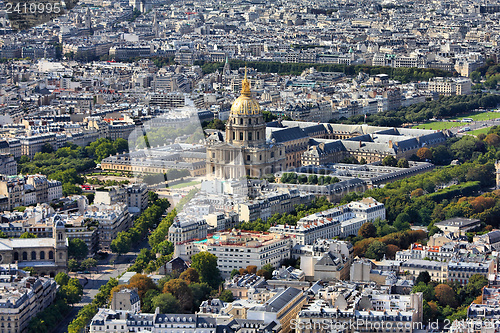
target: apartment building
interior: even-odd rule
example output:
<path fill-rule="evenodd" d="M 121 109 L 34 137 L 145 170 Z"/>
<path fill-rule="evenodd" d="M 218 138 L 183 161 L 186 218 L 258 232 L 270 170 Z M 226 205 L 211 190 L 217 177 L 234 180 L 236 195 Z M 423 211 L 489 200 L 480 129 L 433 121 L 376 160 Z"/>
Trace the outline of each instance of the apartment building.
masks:
<path fill-rule="evenodd" d="M 95 193 L 94 203 L 99 204 L 114 205 L 118 203 L 124 203 L 127 205 L 128 209 L 131 214 L 138 214 L 148 207 L 148 189 L 146 184 L 140 183 L 123 186 L 113 186 L 97 189 Z"/>
<path fill-rule="evenodd" d="M 223 277 L 228 277 L 233 269 L 245 268 L 250 265 L 254 265 L 259 268 L 267 264 L 277 267 L 284 259 L 290 258 L 291 239 L 287 236 L 274 234 L 241 231 L 237 230 L 222 232 L 210 235 L 205 239 L 175 244 L 174 257 L 180 257 L 185 260 L 189 260 L 192 255 L 203 251 L 207 251 L 218 257 L 218 267 Z"/>
<path fill-rule="evenodd" d="M 57 149 L 57 145 L 56 134 L 52 133 L 43 134 L 28 136 L 19 137 L 20 142 L 21 146 L 21 154 L 28 156 L 31 160 L 35 155 L 35 154 L 42 151 L 42 147 L 46 144 L 51 144 L 52 148 Z"/>
<path fill-rule="evenodd" d="M 208 225 L 205 219 L 196 218 L 196 217 L 182 215 L 178 215 L 172 224 L 169 228 L 168 233 L 168 240 L 174 244 L 180 243 L 197 239 L 205 239 L 207 236 Z"/>
<path fill-rule="evenodd" d="M 295 244 L 308 245 L 313 244 L 316 239 L 331 239 L 338 236 L 345 238 L 350 235 L 356 235 L 363 224 L 378 218 L 385 221 L 385 206 L 374 199 L 370 197 L 338 207 L 307 216 L 299 220 L 296 226 L 284 225 L 278 225 L 271 227 L 269 231 L 275 233 L 290 236 L 294 246 Z"/>
<path fill-rule="evenodd" d="M 56 296 L 57 286 L 56 282 L 52 279 L 43 277 L 34 277 L 26 276 L 26 273 L 14 266 L 0 266 L 0 331 L 7 332 L 26 332 L 30 321 L 40 312 L 52 304 Z"/>
<path fill-rule="evenodd" d="M 107 309 L 101 308 L 93 318 L 90 324 L 90 333 L 118 333 L 141 332 L 163 333 L 171 330 L 187 333 L 198 333 L 202 332 L 209 333 L 216 333 L 217 326 L 215 318 L 193 314 L 160 314 L 158 308 L 152 313 L 138 313 L 130 311 L 126 311 Z"/>
<path fill-rule="evenodd" d="M 400 273 L 405 273 L 406 272 L 416 278 L 417 278 L 420 273 L 424 272 L 428 272 L 432 280 L 443 282 L 447 281 L 448 277 L 448 263 L 444 262 L 433 261 L 416 259 L 410 259 L 402 263 L 400 267 Z"/>
<path fill-rule="evenodd" d="M 428 91 L 432 92 L 436 92 L 441 95 L 449 96 L 458 95 L 467 95 L 471 93 L 471 80 L 467 78 L 449 78 L 437 77 L 429 80 L 428 87 Z"/>
<path fill-rule="evenodd" d="M 109 251 L 112 240 L 114 240 L 119 232 L 128 230 L 130 228 L 132 220 L 125 203 L 120 202 L 113 205 L 99 204 L 89 206 L 83 215 L 85 218 L 89 218 L 98 221 L 99 243 L 99 250 Z"/>

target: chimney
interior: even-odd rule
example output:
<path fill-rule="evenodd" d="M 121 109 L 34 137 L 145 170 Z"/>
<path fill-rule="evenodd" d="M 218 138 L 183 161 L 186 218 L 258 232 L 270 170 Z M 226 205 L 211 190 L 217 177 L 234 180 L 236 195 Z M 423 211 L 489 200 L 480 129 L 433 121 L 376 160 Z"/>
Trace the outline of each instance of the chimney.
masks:
<path fill-rule="evenodd" d="M 391 140 L 389 140 L 389 148 L 392 149 L 393 147 L 393 141 Z"/>
<path fill-rule="evenodd" d="M 362 142 L 363 141 L 359 140 L 359 148 L 363 147 L 362 146 Z"/>

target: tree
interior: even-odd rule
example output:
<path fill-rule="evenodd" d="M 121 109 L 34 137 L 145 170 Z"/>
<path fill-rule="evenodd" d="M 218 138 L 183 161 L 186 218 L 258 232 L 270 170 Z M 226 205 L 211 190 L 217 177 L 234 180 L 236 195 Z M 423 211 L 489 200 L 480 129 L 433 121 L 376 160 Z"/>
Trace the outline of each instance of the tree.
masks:
<path fill-rule="evenodd" d="M 475 151 L 476 147 L 476 143 L 478 140 L 471 136 L 467 135 L 463 137 L 458 141 L 454 143 L 450 146 L 450 149 L 453 153 L 455 157 L 462 161 L 466 161 L 472 157 L 472 153 Z"/>
<path fill-rule="evenodd" d="M 97 162 L 101 162 L 104 158 L 108 157 L 108 156 L 116 154 L 116 149 L 114 148 L 112 143 L 108 142 L 104 142 L 97 146 L 95 150 L 95 156 L 94 156 Z"/>
<path fill-rule="evenodd" d="M 78 271 L 80 266 L 77 260 L 73 259 L 69 259 L 68 262 L 68 269 L 73 272 L 76 271 Z"/>
<path fill-rule="evenodd" d="M 88 259 L 83 260 L 80 266 L 86 270 L 90 270 L 92 268 L 97 266 L 97 260 L 92 258 L 88 258 Z"/>
<path fill-rule="evenodd" d="M 253 265 L 250 265 L 246 267 L 246 271 L 250 274 L 255 274 L 257 271 L 257 266 Z"/>
<path fill-rule="evenodd" d="M 54 278 L 56 282 L 59 286 L 62 286 L 67 285 L 70 279 L 70 278 L 67 274 L 63 272 L 59 272 Z"/>
<path fill-rule="evenodd" d="M 386 256 L 390 259 L 394 259 L 397 252 L 401 250 L 399 247 L 393 244 L 387 244 Z"/>
<path fill-rule="evenodd" d="M 137 288 L 139 297 L 142 300 L 144 296 L 147 291 L 152 289 L 156 289 L 156 285 L 155 284 L 151 278 L 145 275 L 139 274 L 134 274 L 136 275 L 132 276 L 129 282 L 129 288 Z"/>
<path fill-rule="evenodd" d="M 153 307 L 153 298 L 161 294 L 160 293 L 157 289 L 152 289 L 147 291 L 143 298 L 143 300 L 141 303 L 141 311 L 144 313 L 153 313 L 155 309 Z"/>
<path fill-rule="evenodd" d="M 387 249 L 387 245 L 377 240 L 376 240 L 370 244 L 367 249 L 365 255 L 367 258 L 379 260 L 383 258 L 383 257 L 386 253 Z"/>
<path fill-rule="evenodd" d="M 207 283 L 214 288 L 218 287 L 220 280 L 220 273 L 217 267 L 217 257 L 214 255 L 206 251 L 198 253 L 192 256 L 192 262 L 191 267 L 198 271 L 200 276 L 200 280 Z"/>
<path fill-rule="evenodd" d="M 401 231 L 406 230 L 410 228 L 410 219 L 411 219 L 408 213 L 404 212 L 398 215 L 393 225 L 399 231 Z"/>
<path fill-rule="evenodd" d="M 123 231 L 118 233 L 116 238 L 112 241 L 110 247 L 112 251 L 112 252 L 116 253 L 121 254 L 129 252 L 132 244 L 132 241 L 128 233 Z"/>
<path fill-rule="evenodd" d="M 491 133 L 487 135 L 484 140 L 488 145 L 495 146 L 495 147 L 499 145 L 500 143 L 500 136 L 495 133 Z"/>
<path fill-rule="evenodd" d="M 20 237 L 21 239 L 36 238 L 38 237 L 34 234 L 27 232 L 26 232 L 20 235 Z"/>
<path fill-rule="evenodd" d="M 409 168 L 409 163 L 407 159 L 406 158 L 403 158 L 399 159 L 396 166 L 400 168 Z"/>
<path fill-rule="evenodd" d="M 234 297 L 231 291 L 229 290 L 225 290 L 220 294 L 219 299 L 224 302 L 232 302 L 234 301 Z"/>
<path fill-rule="evenodd" d="M 271 264 L 267 264 L 263 266 L 262 267 L 256 274 L 259 276 L 262 276 L 267 280 L 272 278 L 272 273 L 274 272 L 274 268 Z"/>
<path fill-rule="evenodd" d="M 423 293 L 423 297 L 425 301 L 431 301 L 435 299 L 435 293 L 434 286 L 431 284 L 426 284 L 422 282 L 420 282 L 413 287 L 412 292 L 414 293 L 421 292 Z"/>
<path fill-rule="evenodd" d="M 432 160 L 432 152 L 429 148 L 423 147 L 418 150 L 416 156 L 422 161 Z"/>
<path fill-rule="evenodd" d="M 444 306 L 448 305 L 451 307 L 456 307 L 457 304 L 455 296 L 455 292 L 453 290 L 449 285 L 445 284 L 440 284 L 435 287 L 435 295 L 440 304 Z"/>
<path fill-rule="evenodd" d="M 414 190 L 413 190 L 410 195 L 413 198 L 422 196 L 424 193 L 423 189 L 422 188 L 418 188 Z"/>
<path fill-rule="evenodd" d="M 50 143 L 46 143 L 42 145 L 41 150 L 42 153 L 52 153 L 54 150 L 51 144 Z"/>
<path fill-rule="evenodd" d="M 79 302 L 81 299 L 82 294 L 83 296 L 83 288 L 80 283 L 78 279 L 74 278 L 69 280 L 67 284 L 62 286 L 59 288 L 59 292 L 62 298 L 66 300 L 67 303 L 72 305 Z"/>
<path fill-rule="evenodd" d="M 0 231 L 0 238 L 5 238 L 3 239 L 8 238 L 8 235 L 2 231 Z"/>
<path fill-rule="evenodd" d="M 231 279 L 235 277 L 233 276 L 239 275 L 239 270 L 237 269 L 233 269 L 231 272 Z"/>
<path fill-rule="evenodd" d="M 202 301 L 206 300 L 209 296 L 212 291 L 212 288 L 206 283 L 193 283 L 188 286 L 191 290 L 193 297 L 193 304 L 196 310 L 198 308 Z"/>
<path fill-rule="evenodd" d="M 179 278 L 183 280 L 188 284 L 194 283 L 198 283 L 199 281 L 199 276 L 198 272 L 194 269 L 193 268 L 189 268 L 180 274 Z"/>
<path fill-rule="evenodd" d="M 297 179 L 298 183 L 301 184 L 306 184 L 308 180 L 307 176 L 305 175 L 299 175 Z"/>
<path fill-rule="evenodd" d="M 376 228 L 372 222 L 365 222 L 360 228 L 358 232 L 358 235 L 363 238 L 369 238 L 376 237 L 377 233 L 377 229 Z"/>
<path fill-rule="evenodd" d="M 84 241 L 79 238 L 74 238 L 69 241 L 68 253 L 71 258 L 81 259 L 80 260 L 84 258 L 88 255 L 88 247 Z"/>
<path fill-rule="evenodd" d="M 115 150 L 119 153 L 122 153 L 128 150 L 128 141 L 122 138 L 118 138 L 113 142 L 113 146 Z"/>
<path fill-rule="evenodd" d="M 310 175 L 308 178 L 308 182 L 311 184 L 316 184 L 318 183 L 318 179 L 317 175 Z"/>
<path fill-rule="evenodd" d="M 431 280 L 430 274 L 426 271 L 422 271 L 424 272 L 420 272 L 416 280 L 415 279 L 415 284 L 419 284 L 421 282 L 425 283 L 423 284 L 428 284 Z"/>
<path fill-rule="evenodd" d="M 68 182 L 69 183 L 63 183 L 63 187 L 62 185 L 63 190 L 63 194 L 64 196 L 68 196 L 76 194 L 81 194 L 82 192 L 82 191 L 81 187 L 80 187 Z"/>
<path fill-rule="evenodd" d="M 432 162 L 437 165 L 448 165 L 452 161 L 454 157 L 448 148 L 442 145 L 439 146 L 431 148 L 432 156 Z"/>
<path fill-rule="evenodd" d="M 173 279 L 164 284 L 163 293 L 169 293 L 175 296 L 175 297 L 179 302 L 179 304 L 183 310 L 188 312 L 192 309 L 193 299 L 192 291 L 184 280 L 180 279 Z"/>
<path fill-rule="evenodd" d="M 172 294 L 168 293 L 166 294 L 160 294 L 152 298 L 152 302 L 151 300 L 153 310 L 154 309 L 159 308 L 160 313 L 179 313 L 180 307 L 180 305 L 178 301 Z"/>
<path fill-rule="evenodd" d="M 384 157 L 382 161 L 382 165 L 387 166 L 396 166 L 397 164 L 397 160 L 391 155 L 387 155 L 389 156 Z"/>
<path fill-rule="evenodd" d="M 157 193 L 152 191 L 149 191 L 148 194 L 148 205 L 151 205 L 155 203 L 159 198 L 159 197 Z"/>

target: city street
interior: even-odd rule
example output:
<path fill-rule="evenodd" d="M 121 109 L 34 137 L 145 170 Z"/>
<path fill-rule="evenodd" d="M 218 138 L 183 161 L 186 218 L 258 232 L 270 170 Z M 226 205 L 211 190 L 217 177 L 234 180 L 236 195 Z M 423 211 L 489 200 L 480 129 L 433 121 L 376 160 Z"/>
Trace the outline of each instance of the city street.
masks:
<path fill-rule="evenodd" d="M 91 274 L 78 274 L 78 277 L 84 287 L 84 294 L 80 303 L 74 305 L 74 309 L 69 314 L 53 331 L 55 333 L 65 333 L 69 324 L 77 315 L 79 310 L 84 306 L 90 303 L 99 291 L 100 287 L 108 282 L 110 278 L 115 278 L 126 271 L 130 267 L 142 248 L 146 248 L 149 246 L 147 240 L 143 240 L 133 251 L 119 256 L 115 254 L 111 254 L 105 259 L 99 262 L 96 270 L 92 270 Z M 76 277 L 76 274 L 71 276 Z"/>
<path fill-rule="evenodd" d="M 460 136 L 465 135 L 469 132 L 459 132 L 459 130 L 461 130 L 466 127 L 469 127 L 471 131 L 479 129 L 486 127 L 490 127 L 496 125 L 500 125 L 500 121 L 496 120 L 497 119 L 491 119 L 493 120 L 479 121 L 474 121 L 466 124 L 466 125 L 459 127 L 455 127 L 450 129 L 451 132 Z"/>

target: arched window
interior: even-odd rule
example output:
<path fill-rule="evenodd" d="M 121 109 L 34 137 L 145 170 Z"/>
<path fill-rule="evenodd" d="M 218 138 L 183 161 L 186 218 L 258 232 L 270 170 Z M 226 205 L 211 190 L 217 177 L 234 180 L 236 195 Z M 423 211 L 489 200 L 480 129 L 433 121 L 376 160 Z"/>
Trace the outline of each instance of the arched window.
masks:
<path fill-rule="evenodd" d="M 45 253 L 46 252 L 42 251 L 40 253 L 40 260 L 44 260 L 45 258 Z"/>
<path fill-rule="evenodd" d="M 58 240 L 63 240 L 63 238 L 62 233 L 58 233 Z"/>
<path fill-rule="evenodd" d="M 240 125 L 244 124 L 243 123 L 243 119 L 241 117 L 239 120 Z"/>
<path fill-rule="evenodd" d="M 243 132 L 240 132 L 240 140 L 243 140 Z"/>
<path fill-rule="evenodd" d="M 63 254 L 61 253 L 59 253 L 59 259 L 63 260 L 61 259 L 63 259 Z"/>
<path fill-rule="evenodd" d="M 248 135 L 248 140 L 251 141 L 252 141 L 252 132 L 249 132 Z"/>
<path fill-rule="evenodd" d="M 28 260 L 28 256 L 27 252 L 23 252 L 22 255 L 23 260 Z"/>
<path fill-rule="evenodd" d="M 14 252 L 14 260 L 17 261 L 19 260 L 19 253 L 18 252 Z"/>
<path fill-rule="evenodd" d="M 31 253 L 31 260 L 36 260 L 36 253 L 37 252 L 33 251 Z"/>
<path fill-rule="evenodd" d="M 54 255 L 53 251 L 49 251 L 49 259 L 54 259 Z"/>

